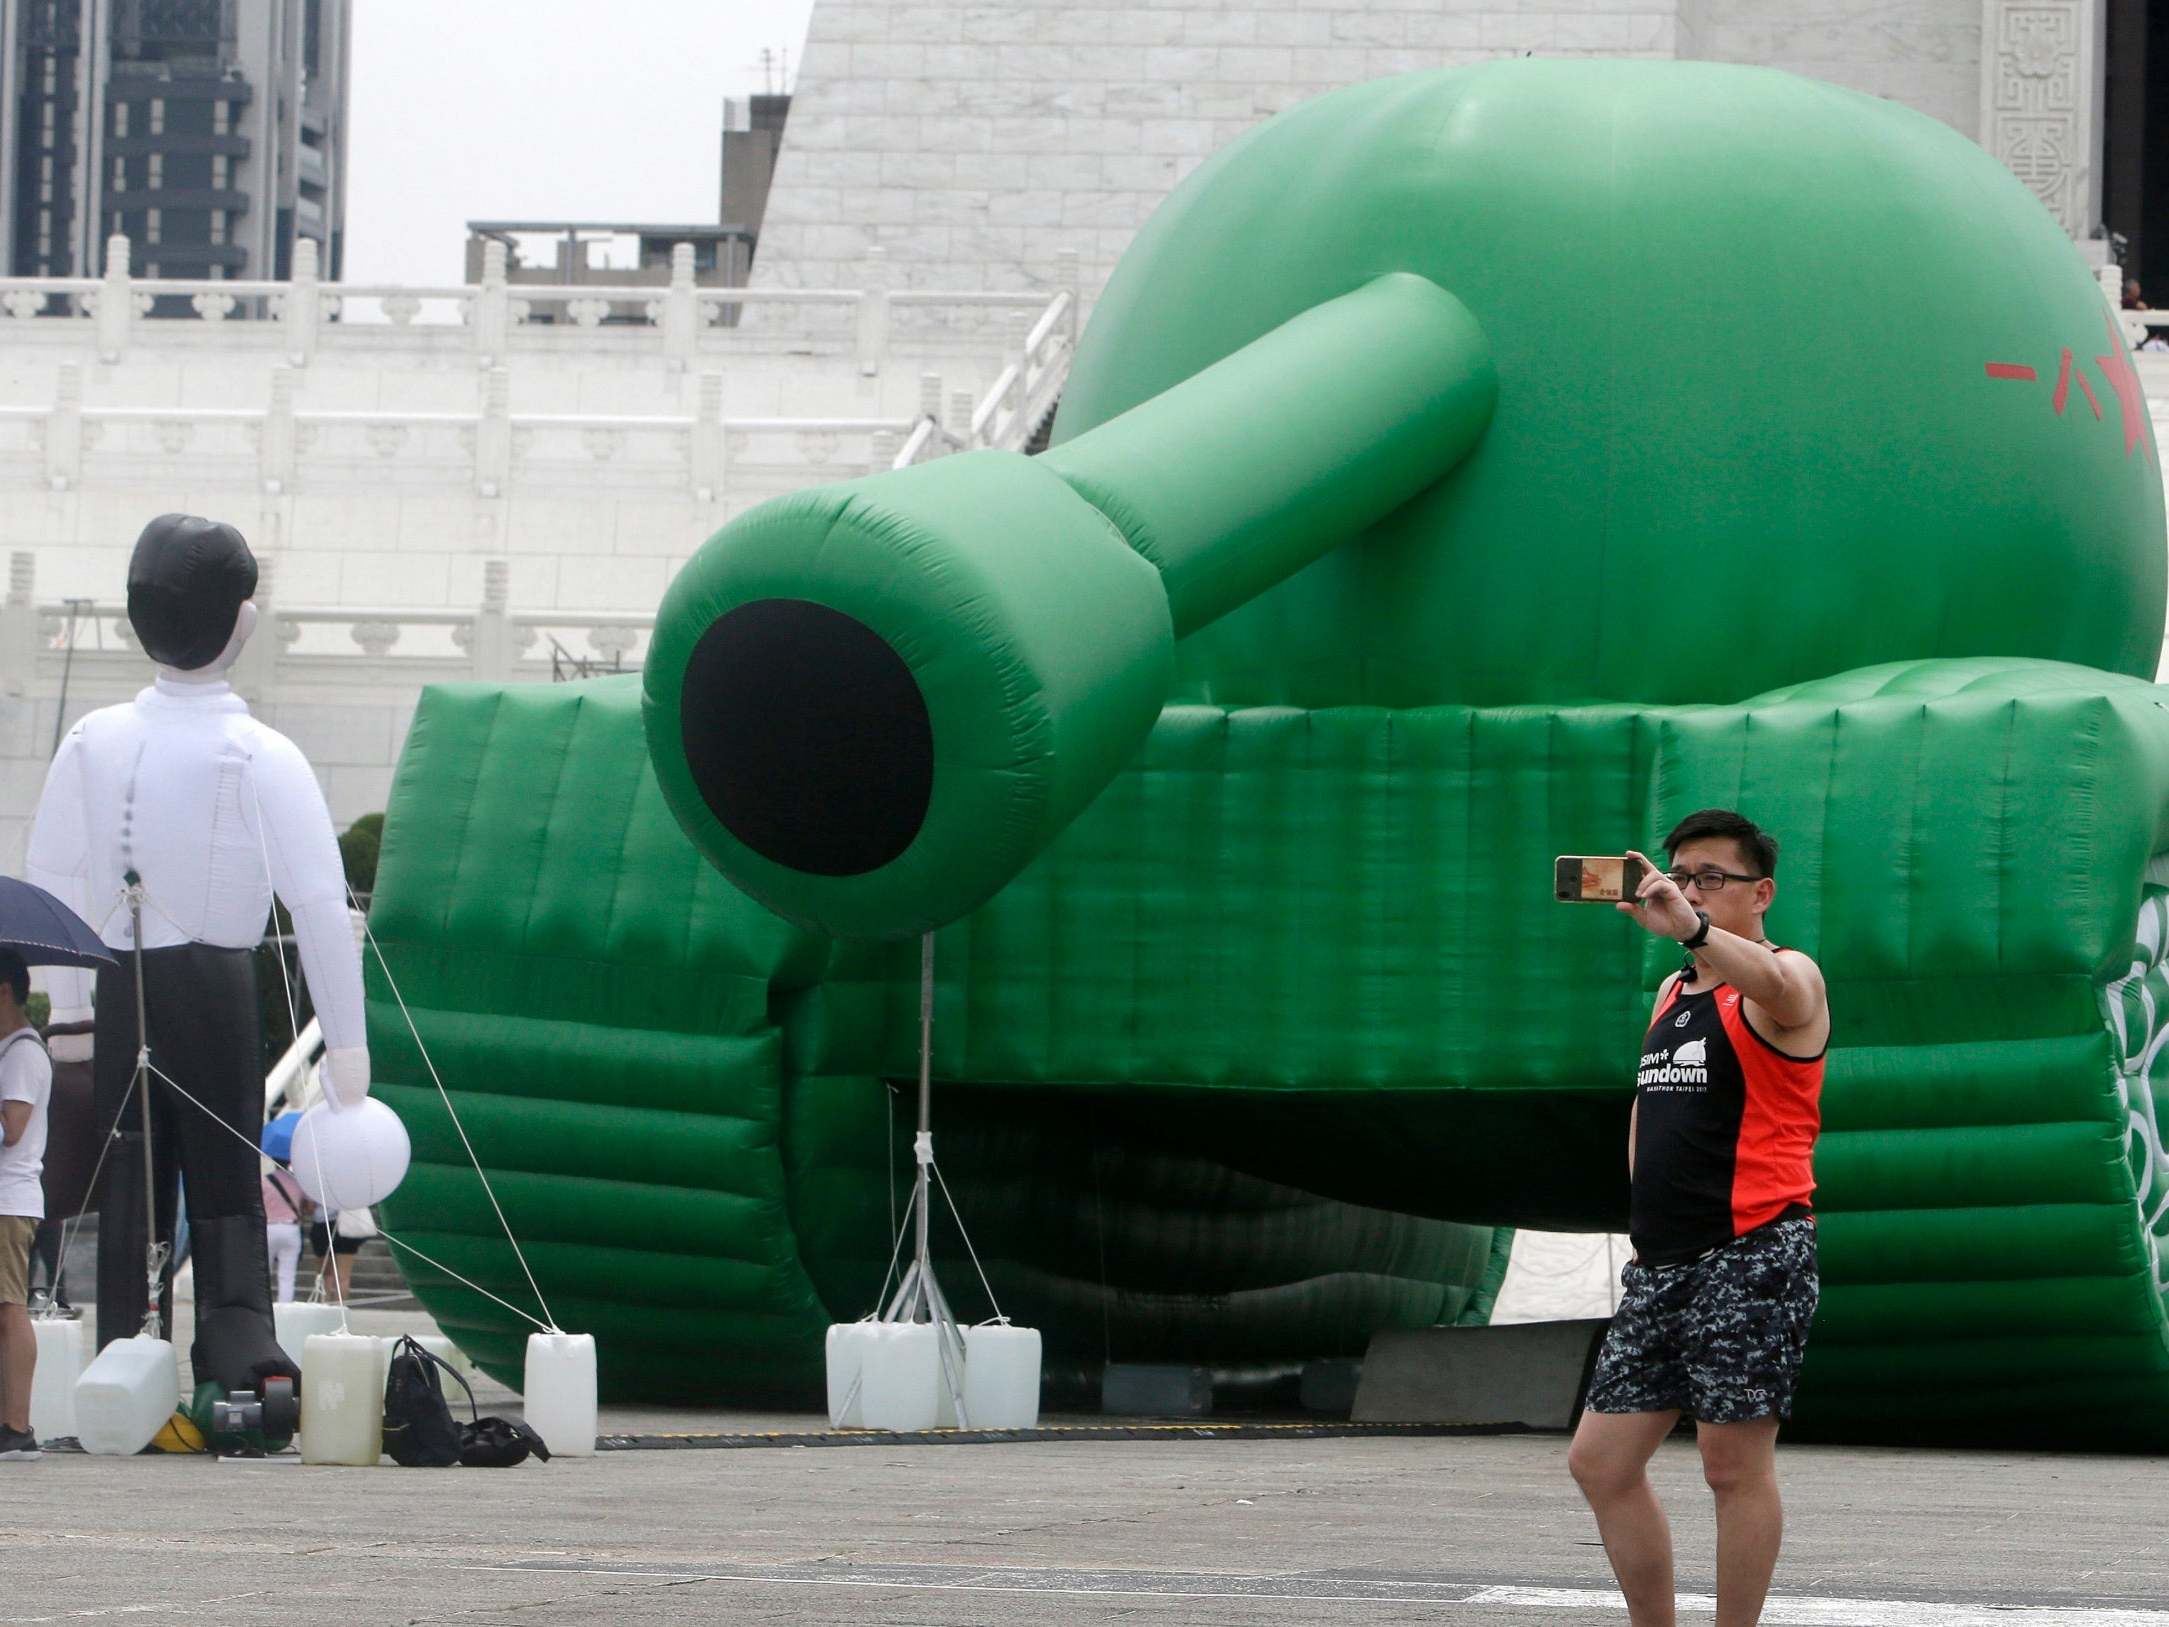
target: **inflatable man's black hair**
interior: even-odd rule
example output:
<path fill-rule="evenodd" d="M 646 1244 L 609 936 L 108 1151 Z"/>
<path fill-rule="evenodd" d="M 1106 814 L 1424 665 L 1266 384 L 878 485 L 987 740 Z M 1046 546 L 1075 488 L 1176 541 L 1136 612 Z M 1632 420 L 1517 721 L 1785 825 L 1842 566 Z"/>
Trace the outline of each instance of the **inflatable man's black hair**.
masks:
<path fill-rule="evenodd" d="M 127 593 L 128 617 L 145 652 L 157 663 L 184 671 L 205 667 L 221 655 L 233 633 L 240 607 L 256 590 L 259 568 L 246 542 L 234 526 L 189 515 L 165 514 L 151 520 L 139 537 L 129 567 Z"/>

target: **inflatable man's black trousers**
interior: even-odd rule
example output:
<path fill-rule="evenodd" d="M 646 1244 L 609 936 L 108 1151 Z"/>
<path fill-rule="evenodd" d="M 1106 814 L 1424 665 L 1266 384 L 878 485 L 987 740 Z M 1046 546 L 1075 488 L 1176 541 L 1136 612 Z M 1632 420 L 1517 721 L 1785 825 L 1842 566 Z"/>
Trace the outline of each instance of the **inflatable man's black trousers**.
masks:
<path fill-rule="evenodd" d="M 195 1337 L 190 1355 L 196 1376 L 228 1390 L 259 1390 L 265 1376 L 299 1374 L 275 1341 L 257 1147 L 263 1122 L 261 1027 L 253 951 L 191 944 L 143 952 L 146 1013 L 153 1073 L 149 1080 L 153 1206 L 160 1238 L 173 1239 L 177 1184 L 186 1197 L 194 1268 Z M 100 970 L 97 987 L 95 1066 L 97 1123 L 118 1131 L 107 1152 L 99 1193 L 98 1328 L 100 1344 L 138 1332 L 148 1304 L 141 1106 L 132 1094 L 137 1048 L 134 955 L 122 951 L 118 967 Z M 171 1336 L 171 1280 L 160 1290 L 161 1328 Z"/>

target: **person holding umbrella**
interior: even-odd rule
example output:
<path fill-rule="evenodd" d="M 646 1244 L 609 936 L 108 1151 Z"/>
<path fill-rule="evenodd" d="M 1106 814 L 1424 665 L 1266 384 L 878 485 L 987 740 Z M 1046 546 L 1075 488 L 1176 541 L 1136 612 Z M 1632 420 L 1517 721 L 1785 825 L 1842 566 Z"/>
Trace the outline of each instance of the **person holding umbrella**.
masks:
<path fill-rule="evenodd" d="M 53 1069 L 44 1042 L 27 1018 L 30 963 L 94 966 L 111 960 L 89 927 L 46 892 L 17 880 L 0 877 L 0 1460 L 17 1461 L 40 1457 L 39 1443 L 30 1427 L 29 1411 L 37 1345 L 27 1305 L 30 1248 L 44 1211 L 43 1170 Z"/>

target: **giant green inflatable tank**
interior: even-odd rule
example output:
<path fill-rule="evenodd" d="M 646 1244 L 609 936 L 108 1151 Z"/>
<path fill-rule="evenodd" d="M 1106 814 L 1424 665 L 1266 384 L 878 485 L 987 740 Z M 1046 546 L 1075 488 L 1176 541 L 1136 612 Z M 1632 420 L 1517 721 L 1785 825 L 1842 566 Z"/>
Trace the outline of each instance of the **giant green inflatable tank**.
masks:
<path fill-rule="evenodd" d="M 1375 1328 L 1482 1313 L 1495 1227 L 1620 1228 L 1632 1062 L 1665 949 L 1613 916 L 1549 903 L 1550 856 L 1648 846 L 1693 807 L 1740 806 L 1784 842 L 1772 934 L 1823 963 L 1835 1020 L 1818 1163 L 1824 1289 L 1797 1422 L 1850 1437 L 2169 1444 L 2169 1179 L 2156 1100 L 2169 859 L 2169 697 L 2150 684 L 2164 625 L 2164 522 L 2154 439 L 2115 321 L 2074 249 L 2018 182 L 1967 140 L 1895 105 L 1773 72 L 1694 64 L 1511 62 L 1344 89 L 1259 126 L 1199 169 L 1138 236 L 1088 327 L 1046 455 L 973 454 L 777 500 L 724 527 L 669 588 L 644 676 L 645 774 L 626 691 L 435 693 L 424 701 L 391 807 L 376 919 L 446 1082 L 487 1128 L 544 1278 L 602 1338 L 605 1377 L 624 1393 L 714 1393 L 818 1371 L 811 1329 L 865 1309 L 885 1258 L 892 1080 L 914 1071 L 916 935 L 939 932 L 935 1070 L 944 1155 L 1007 1312 L 1046 1326 L 1058 1358 L 1286 1359 L 1358 1349 Z M 374 1035 L 419 1161 L 393 1212 L 500 1294 L 523 1284 L 381 1002 Z M 518 1324 L 464 1288 L 424 1276 L 424 1298 L 502 1362 Z"/>

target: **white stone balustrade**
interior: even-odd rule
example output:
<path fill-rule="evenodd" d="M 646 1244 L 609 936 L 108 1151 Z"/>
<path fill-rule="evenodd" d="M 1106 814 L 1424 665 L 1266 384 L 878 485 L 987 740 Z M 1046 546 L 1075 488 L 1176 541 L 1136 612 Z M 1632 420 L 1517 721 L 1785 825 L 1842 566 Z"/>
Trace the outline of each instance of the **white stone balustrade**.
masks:
<path fill-rule="evenodd" d="M 510 283 L 503 243 L 486 244 L 482 281 L 474 285 L 404 286 L 321 282 L 316 246 L 305 239 L 297 249 L 292 280 L 142 279 L 131 275 L 131 242 L 117 234 L 107 241 L 105 273 L 99 278 L 0 278 L 0 343 L 90 341 L 88 349 L 104 364 L 120 362 L 136 344 L 171 344 L 170 324 L 239 329 L 235 342 L 282 349 L 290 366 L 306 368 L 324 348 L 382 347 L 424 338 L 441 350 L 463 350 L 480 370 L 502 365 L 514 348 L 590 346 L 601 340 L 633 353 L 659 356 L 673 371 L 691 368 L 704 353 L 801 343 L 810 337 L 847 345 L 862 377 L 881 372 L 906 311 L 920 312 L 930 333 L 956 329 L 958 313 L 997 311 L 1042 312 L 1056 293 L 1078 291 L 1074 279 L 1050 290 L 907 290 L 890 287 L 891 274 L 881 250 L 869 254 L 862 286 L 850 288 L 721 288 L 696 285 L 691 244 L 677 245 L 667 285 L 555 286 Z M 725 315 L 758 304 L 805 316 L 841 308 L 850 322 L 766 320 L 755 334 L 737 330 Z M 1075 279 L 1076 255 L 1061 262 Z"/>
<path fill-rule="evenodd" d="M 653 623 L 652 612 L 513 607 L 509 602 L 510 565 L 501 559 L 485 562 L 480 602 L 464 608 L 292 605 L 281 601 L 276 556 L 259 556 L 259 630 L 230 676 L 258 713 L 296 738 L 315 762 L 337 817 L 344 821 L 381 807 L 416 698 L 424 684 L 456 681 L 547 681 L 555 674 L 638 670 Z M 0 865 L 12 870 L 61 721 L 124 698 L 149 681 L 152 669 L 130 634 L 124 602 L 116 598 L 65 600 L 39 597 L 35 554 L 20 548 L 10 552 L 6 596 L 0 607 Z"/>
<path fill-rule="evenodd" d="M 874 442 L 910 443 L 919 457 L 966 446 L 1017 446 L 1052 406 L 1069 353 L 1057 343 L 1043 346 L 1005 364 L 986 398 L 972 406 L 968 438 L 942 432 L 931 411 L 915 417 L 724 417 L 722 375 L 703 374 L 691 414 L 513 413 L 509 370 L 495 367 L 481 374 L 474 411 L 307 410 L 297 405 L 297 369 L 275 365 L 263 407 L 84 406 L 81 367 L 63 364 L 49 405 L 0 404 L 0 487 L 28 473 L 56 494 L 74 490 L 88 478 L 126 478 L 168 462 L 187 462 L 193 479 L 254 486 L 268 496 L 361 480 L 459 482 L 486 499 L 502 496 L 518 474 L 529 485 L 624 479 L 685 487 L 702 502 L 713 502 L 727 490 L 731 463 L 749 459 L 771 466 L 799 463 L 818 478 L 844 478 L 890 464 Z"/>
<path fill-rule="evenodd" d="M 471 680 L 499 682 L 550 676 L 546 635 L 575 655 L 618 670 L 638 670 L 654 613 L 511 608 L 506 601 L 504 561 L 492 561 L 482 602 L 469 609 L 292 606 L 273 601 L 268 562 L 260 560 L 260 630 L 234 671 L 235 687 L 254 700 L 275 700 L 282 689 L 326 681 L 339 685 L 366 684 L 383 674 L 363 670 L 371 665 L 392 669 L 407 684 Z M 87 690 L 131 689 L 150 679 L 150 665 L 134 642 L 122 600 L 40 600 L 34 596 L 34 555 L 18 549 L 10 555 L 10 589 L 0 608 L 0 695 L 25 696 L 34 685 L 56 686 L 64 674 Z"/>
<path fill-rule="evenodd" d="M 248 491 L 262 496 L 455 486 L 486 500 L 534 489 L 675 490 L 729 514 L 785 489 L 977 446 L 1021 446 L 1052 409 L 1074 348 L 1079 306 L 1076 292 L 890 289 L 880 255 L 864 289 L 706 289 L 695 284 L 690 246 L 678 247 L 667 287 L 542 288 L 507 284 L 503 244 L 487 245 L 481 281 L 470 287 L 397 289 L 320 283 L 311 245 L 288 283 L 133 279 L 127 239 L 111 239 L 103 278 L 0 280 L 0 351 L 16 391 L 44 378 L 44 399 L 0 399 L 0 491 L 29 484 L 54 495 L 147 483 Z M 763 302 L 800 308 L 815 318 L 798 327 L 768 321 L 754 331 L 716 322 L 730 306 Z M 943 388 L 923 381 L 969 379 L 970 411 L 942 413 Z M 1032 324 L 1005 354 L 1003 323 Z M 733 410 L 751 397 L 786 411 Z M 542 395 L 552 410 L 521 410 Z M 348 315 L 373 303 L 374 321 Z"/>

